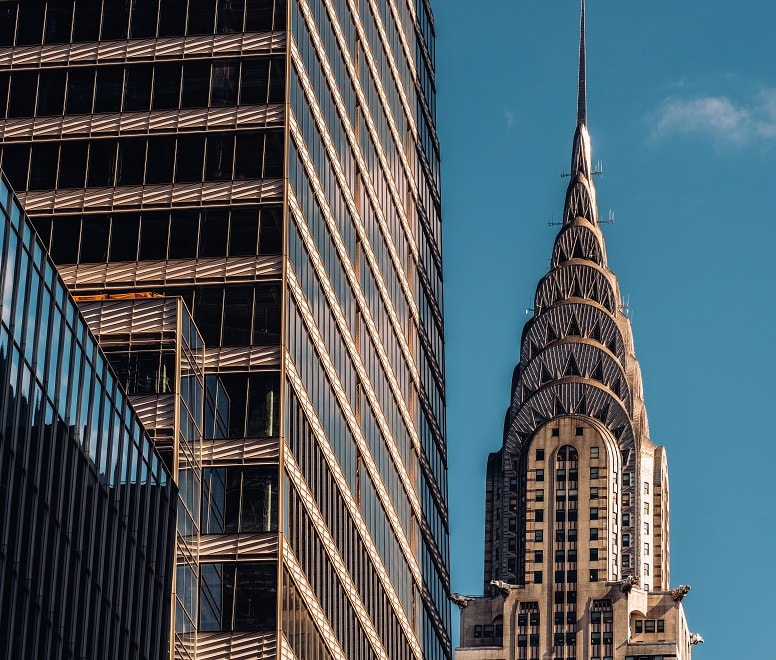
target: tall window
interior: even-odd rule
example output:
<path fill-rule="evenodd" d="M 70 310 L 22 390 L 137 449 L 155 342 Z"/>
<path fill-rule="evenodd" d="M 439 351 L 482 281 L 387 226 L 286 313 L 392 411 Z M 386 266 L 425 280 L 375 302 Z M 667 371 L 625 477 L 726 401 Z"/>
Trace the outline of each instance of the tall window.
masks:
<path fill-rule="evenodd" d="M 277 571 L 276 562 L 206 563 L 201 565 L 200 590 L 200 630 L 207 632 L 255 631 L 274 631 L 276 626 L 276 611 Z"/>
<path fill-rule="evenodd" d="M 278 477 L 277 467 L 269 466 L 231 466 L 225 467 L 207 468 L 203 470 L 203 498 L 202 525 L 204 534 L 231 533 L 253 533 L 277 531 L 277 499 Z"/>

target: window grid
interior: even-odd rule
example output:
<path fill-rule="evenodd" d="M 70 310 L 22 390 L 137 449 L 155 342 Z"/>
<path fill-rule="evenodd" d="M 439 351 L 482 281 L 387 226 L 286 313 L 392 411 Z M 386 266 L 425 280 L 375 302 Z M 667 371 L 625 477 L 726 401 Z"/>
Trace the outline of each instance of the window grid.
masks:
<path fill-rule="evenodd" d="M 27 0 L 20 2 L 6 2 L 0 10 L 0 48 L 17 46 L 131 39 L 149 39 L 161 37 L 242 32 L 261 32 L 285 29 L 286 14 L 284 0 L 268 0 L 264 2 L 245 0 L 151 0 L 144 2 L 118 2 L 114 0 L 76 0 L 69 2 Z"/>

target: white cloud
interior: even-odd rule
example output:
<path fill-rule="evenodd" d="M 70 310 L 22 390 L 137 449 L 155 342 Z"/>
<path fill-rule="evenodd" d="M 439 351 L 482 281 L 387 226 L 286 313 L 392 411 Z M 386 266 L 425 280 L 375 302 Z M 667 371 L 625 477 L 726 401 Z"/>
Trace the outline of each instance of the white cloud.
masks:
<path fill-rule="evenodd" d="M 761 112 L 761 116 L 757 123 L 757 130 L 759 135 L 765 138 L 769 138 L 776 139 L 776 89 L 765 89 L 760 92 L 757 98 L 760 105 Z"/>
<path fill-rule="evenodd" d="M 710 136 L 719 142 L 734 144 L 748 143 L 756 139 L 776 139 L 776 89 L 764 89 L 747 104 L 738 103 L 725 96 L 705 96 L 692 98 L 668 97 L 650 118 L 651 128 L 649 139 L 653 141 L 659 141 L 672 135 L 703 135 Z"/>
<path fill-rule="evenodd" d="M 515 120 L 515 115 L 510 109 L 506 108 L 504 110 L 504 116 L 507 129 L 510 130 L 514 126 Z"/>

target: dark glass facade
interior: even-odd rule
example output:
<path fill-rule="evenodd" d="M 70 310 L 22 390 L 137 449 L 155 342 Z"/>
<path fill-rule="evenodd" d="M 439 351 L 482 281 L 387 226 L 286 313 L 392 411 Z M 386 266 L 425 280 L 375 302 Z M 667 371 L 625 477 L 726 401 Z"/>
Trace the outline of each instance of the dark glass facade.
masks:
<path fill-rule="evenodd" d="M 182 297 L 203 337 L 206 398 L 218 415 L 206 416 L 202 455 L 199 632 L 191 654 L 217 649 L 225 657 L 249 649 L 256 657 L 442 659 L 452 656 L 450 637 L 439 150 L 435 129 L 433 18 L 428 0 L 117 0 L 61 2 L 2 3 L 7 19 L 0 30 L 0 163 L 7 163 L 25 205 L 72 291 L 80 295 L 160 295 Z M 138 397 L 157 387 L 166 356 L 123 349 L 117 367 Z M 272 573 L 276 580 L 256 579 L 278 604 L 277 616 L 237 616 L 243 575 Z M 253 507 L 249 517 L 234 511 L 238 501 Z M 259 476 L 275 472 L 277 483 Z"/>
<path fill-rule="evenodd" d="M 176 485 L 142 427 L 117 379 L 4 178 L 0 175 L 0 434 L 0 621 L 0 656 L 8 658 L 166 658 L 168 650 L 170 595 L 174 563 Z"/>

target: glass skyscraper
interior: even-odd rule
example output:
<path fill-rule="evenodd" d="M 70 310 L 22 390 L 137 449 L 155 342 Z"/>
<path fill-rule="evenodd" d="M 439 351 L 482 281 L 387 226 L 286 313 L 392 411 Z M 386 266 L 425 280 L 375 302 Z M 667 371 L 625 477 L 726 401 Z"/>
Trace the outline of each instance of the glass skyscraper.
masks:
<path fill-rule="evenodd" d="M 1 173 L 0 178 L 0 466 L 0 658 L 115 658 L 161 660 L 167 657 L 171 581 L 173 575 L 176 487 L 161 458 L 146 435 L 108 363 Z"/>
<path fill-rule="evenodd" d="M 221 421 L 205 425 L 198 602 L 196 645 L 184 652 L 208 657 L 391 658 L 450 658 L 450 638 L 439 160 L 435 127 L 433 18 L 428 0 L 27 0 L 0 3 L 0 128 L 2 164 L 75 295 L 182 296 L 203 338 L 206 393 Z M 273 469 L 278 483 L 277 532 L 260 531 L 214 504 L 222 488 L 247 505 L 266 501 L 239 488 Z M 239 606 L 266 608 L 266 600 L 250 596 L 255 583 L 276 594 L 276 622 L 268 627 L 234 616 Z M 275 579 L 250 574 L 250 565 L 275 561 Z M 274 543 L 245 543 L 257 534 L 274 534 Z"/>

